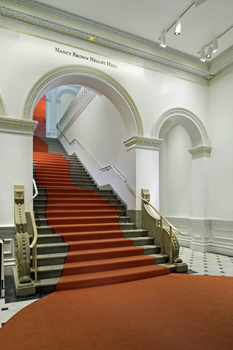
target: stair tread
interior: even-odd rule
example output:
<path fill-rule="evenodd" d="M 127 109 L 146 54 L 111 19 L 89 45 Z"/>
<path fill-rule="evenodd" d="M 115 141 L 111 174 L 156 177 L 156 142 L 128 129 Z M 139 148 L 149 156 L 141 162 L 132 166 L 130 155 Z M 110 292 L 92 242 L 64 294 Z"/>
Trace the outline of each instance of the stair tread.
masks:
<path fill-rule="evenodd" d="M 97 260 L 88 261 L 74 262 L 67 263 L 67 268 L 80 267 L 88 267 L 94 265 L 105 265 L 115 263 L 120 263 L 136 261 L 142 261 L 151 260 L 152 262 L 155 260 L 150 258 L 150 256 L 143 255 L 139 255 L 137 256 L 123 257 L 107 259 Z M 59 270 L 63 270 L 63 266 L 64 265 L 60 264 L 58 265 L 54 265 L 40 266 L 37 268 L 38 272 L 42 271 Z M 31 270 L 34 271 L 34 269 Z"/>
<path fill-rule="evenodd" d="M 66 247 L 70 245 L 69 243 L 63 242 L 57 242 L 55 243 L 43 243 L 37 244 L 37 248 L 52 247 L 61 247 L 65 246 Z"/>
<path fill-rule="evenodd" d="M 138 252 L 143 250 L 143 248 L 142 247 L 128 246 L 126 247 L 122 247 L 104 248 L 93 249 L 78 251 L 69 251 L 69 256 L 82 255 L 86 255 L 104 253 L 118 252 L 125 251 L 134 251 L 138 250 Z"/>
<path fill-rule="evenodd" d="M 158 259 L 159 258 L 168 258 L 168 255 L 164 254 L 150 254 L 147 256 L 150 256 Z"/>
<path fill-rule="evenodd" d="M 101 272 L 97 272 L 93 273 L 76 275 L 62 276 L 60 281 L 62 280 L 63 282 L 67 281 L 67 282 L 71 281 L 75 281 L 90 280 L 102 278 L 106 278 L 114 276 L 132 275 L 133 274 L 137 275 L 138 274 L 149 271 L 153 271 L 164 270 L 163 266 L 157 265 L 149 265 L 147 266 L 133 267 L 131 268 L 115 270 Z"/>

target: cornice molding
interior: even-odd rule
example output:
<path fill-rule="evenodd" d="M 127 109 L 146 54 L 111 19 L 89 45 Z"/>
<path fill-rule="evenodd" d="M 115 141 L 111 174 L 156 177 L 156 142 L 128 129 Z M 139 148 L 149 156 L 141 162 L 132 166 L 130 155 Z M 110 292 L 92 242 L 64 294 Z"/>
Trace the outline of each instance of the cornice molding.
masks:
<path fill-rule="evenodd" d="M 61 119 L 57 124 L 62 132 L 64 134 L 70 127 L 80 115 L 96 95 L 95 93 L 87 89 L 83 88 L 81 88 L 81 89 L 72 102 L 64 114 Z"/>
<path fill-rule="evenodd" d="M 0 117 L 0 132 L 8 132 L 13 133 L 28 134 L 33 135 L 38 123 L 37 121 L 27 121 L 20 119 L 14 119 L 10 118 Z"/>
<path fill-rule="evenodd" d="M 208 86 L 210 78 L 224 73 L 233 63 L 233 45 L 218 57 L 211 61 L 203 63 L 197 57 L 183 53 L 177 50 L 171 48 L 161 49 L 159 44 L 151 41 L 86 18 L 75 15 L 71 13 L 37 1 L 24 0 L 11 2 L 2 0 L 0 4 L 2 3 L 6 6 L 0 6 L 0 25 L 6 29 L 15 30 L 23 33 L 77 48 L 77 41 L 81 44 L 83 50 L 90 50 L 90 44 L 96 51 L 96 53 L 159 72 L 171 75 L 170 71 L 176 71 L 176 77 L 191 81 L 189 75 L 191 75 L 194 82 Z M 227 60 L 222 59 L 227 56 Z"/>
<path fill-rule="evenodd" d="M 200 147 L 199 147 L 189 150 L 189 152 L 192 156 L 192 159 L 194 159 L 202 157 L 210 157 L 210 152 L 211 154 L 212 147 L 202 146 Z"/>
<path fill-rule="evenodd" d="M 127 151 L 137 148 L 155 150 L 160 150 L 160 146 L 163 141 L 162 139 L 157 139 L 145 137 L 139 137 L 135 136 L 123 142 L 126 147 L 128 148 Z"/>

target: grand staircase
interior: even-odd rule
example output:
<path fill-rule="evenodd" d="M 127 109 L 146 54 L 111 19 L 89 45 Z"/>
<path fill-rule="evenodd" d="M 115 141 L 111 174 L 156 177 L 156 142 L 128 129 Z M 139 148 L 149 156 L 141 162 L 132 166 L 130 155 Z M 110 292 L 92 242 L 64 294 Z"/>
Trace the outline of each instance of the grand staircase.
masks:
<path fill-rule="evenodd" d="M 147 230 L 137 229 L 126 214 L 126 208 L 111 190 L 99 190 L 76 156 L 69 156 L 57 139 L 34 137 L 33 168 L 39 194 L 34 201 L 34 209 L 38 234 L 38 242 L 37 246 L 38 254 L 38 270 L 37 292 L 47 292 L 58 290 L 73 289 L 110 284 L 152 277 L 170 273 L 168 261 L 168 256 L 160 254 L 160 247 L 155 245 L 152 238 L 147 236 Z"/>

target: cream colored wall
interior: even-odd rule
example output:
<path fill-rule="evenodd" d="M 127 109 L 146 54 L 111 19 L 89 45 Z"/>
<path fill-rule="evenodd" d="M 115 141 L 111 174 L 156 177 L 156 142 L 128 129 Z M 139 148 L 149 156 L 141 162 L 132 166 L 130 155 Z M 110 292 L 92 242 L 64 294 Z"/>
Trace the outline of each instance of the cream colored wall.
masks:
<path fill-rule="evenodd" d="M 161 211 L 165 216 L 186 217 L 192 217 L 192 206 L 191 202 L 192 190 L 192 158 L 188 151 L 192 148 L 190 137 L 183 127 L 178 124 L 164 137 L 164 141 L 161 146 L 160 155 L 160 199 Z"/>
<path fill-rule="evenodd" d="M 233 192 L 233 139 L 232 135 L 233 131 L 233 74 L 232 74 L 211 87 L 209 90 L 209 98 L 210 130 L 211 143 L 213 147 L 211 157 L 210 173 L 211 203 L 211 218 L 233 219 L 233 203 L 232 205 Z"/>

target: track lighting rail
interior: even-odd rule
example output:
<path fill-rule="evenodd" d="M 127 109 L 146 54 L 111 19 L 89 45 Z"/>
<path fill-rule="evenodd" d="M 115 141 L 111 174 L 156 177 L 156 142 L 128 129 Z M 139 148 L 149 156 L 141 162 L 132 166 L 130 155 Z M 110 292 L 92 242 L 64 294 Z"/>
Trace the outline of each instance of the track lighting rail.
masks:
<path fill-rule="evenodd" d="M 204 50 L 210 46 L 212 44 L 213 44 L 214 41 L 219 39 L 220 38 L 233 28 L 233 24 L 232 24 L 221 33 L 216 37 L 208 43 L 203 46 L 197 53 L 198 54 L 200 54 L 202 50 Z"/>

